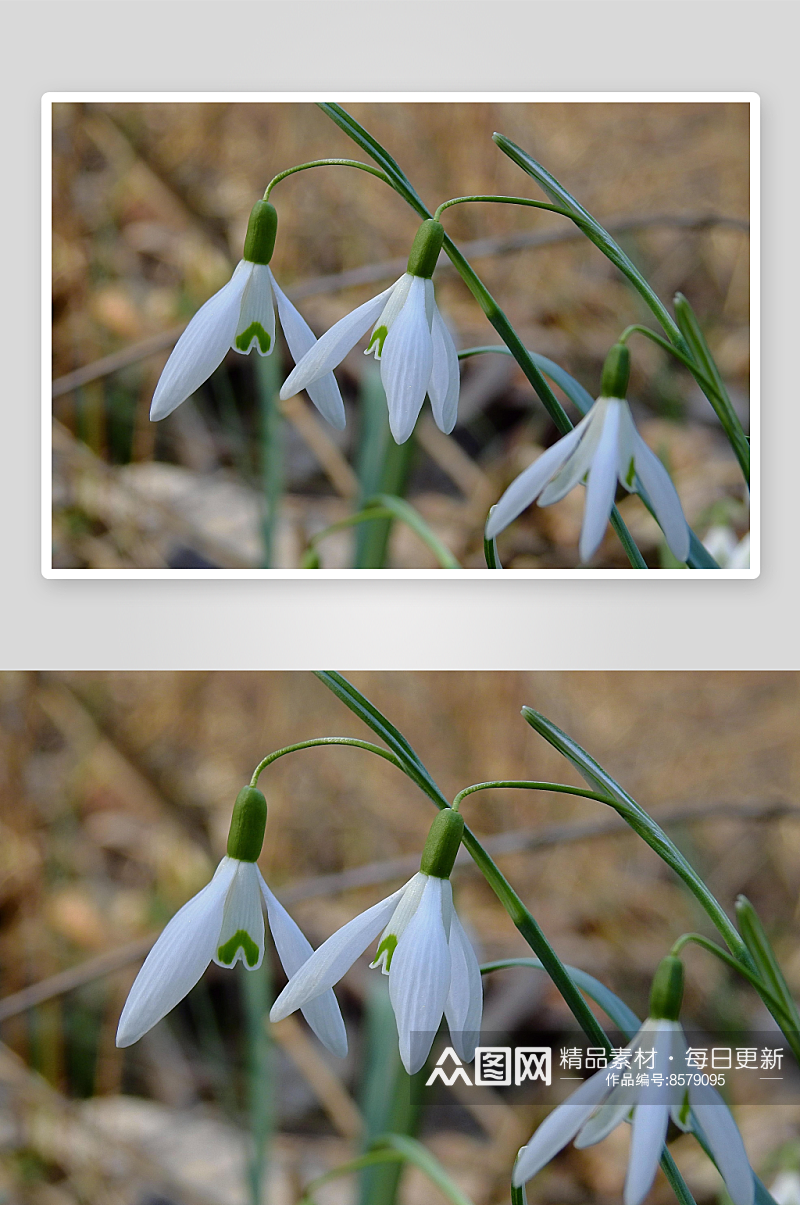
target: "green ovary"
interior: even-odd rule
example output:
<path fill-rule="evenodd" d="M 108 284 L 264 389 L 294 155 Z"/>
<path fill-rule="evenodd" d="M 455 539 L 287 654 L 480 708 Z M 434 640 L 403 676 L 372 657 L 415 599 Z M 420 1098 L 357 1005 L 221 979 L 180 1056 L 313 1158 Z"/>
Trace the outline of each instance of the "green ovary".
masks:
<path fill-rule="evenodd" d="M 254 321 L 240 334 L 235 337 L 235 345 L 238 350 L 244 352 L 248 352 L 253 341 L 257 341 L 262 354 L 267 354 L 270 348 L 271 342 L 270 336 L 259 322 Z"/>
<path fill-rule="evenodd" d="M 376 956 L 371 966 L 376 968 L 383 959 L 382 972 L 388 974 L 391 964 L 392 959 L 398 940 L 396 934 L 390 933 L 383 938 L 376 953 Z"/>
<path fill-rule="evenodd" d="M 218 948 L 218 955 L 219 961 L 225 964 L 232 964 L 240 947 L 244 953 L 248 967 L 254 967 L 258 961 L 258 948 L 248 933 L 244 930 L 240 929 L 228 939 L 226 943 Z"/>
<path fill-rule="evenodd" d="M 625 479 L 627 485 L 632 488 L 635 480 L 635 466 L 634 459 L 632 456 Z"/>
<path fill-rule="evenodd" d="M 378 360 L 381 356 L 385 339 L 388 333 L 388 328 L 385 326 L 379 326 L 374 330 L 367 348 L 367 353 L 372 349 L 375 344 L 375 355 Z"/>

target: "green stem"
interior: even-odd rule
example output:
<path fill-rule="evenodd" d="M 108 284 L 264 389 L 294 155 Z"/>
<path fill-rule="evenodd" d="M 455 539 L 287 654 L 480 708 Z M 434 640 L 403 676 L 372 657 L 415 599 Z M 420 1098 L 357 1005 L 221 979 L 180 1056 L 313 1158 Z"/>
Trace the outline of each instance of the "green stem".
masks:
<path fill-rule="evenodd" d="M 465 826 L 462 842 L 529 946 L 533 949 L 581 1028 L 592 1043 L 601 1046 L 609 1053 L 612 1048 L 610 1041 L 536 921 L 469 828 Z M 450 807 L 449 802 L 405 737 L 342 675 L 334 671 L 315 671 L 318 678 L 361 719 L 389 744 L 405 771 L 440 809 Z M 687 1205 L 696 1205 L 669 1153 L 665 1150 L 661 1160 L 661 1166 L 680 1201 Z"/>
<path fill-rule="evenodd" d="M 346 159 L 331 158 L 311 161 L 294 166 L 279 173 L 269 182 L 263 196 L 263 200 L 269 200 L 270 194 L 275 185 L 284 179 L 298 172 L 316 167 L 327 166 L 344 166 L 359 169 L 380 179 L 391 186 L 391 181 L 384 172 L 369 165 L 357 161 Z"/>
<path fill-rule="evenodd" d="M 259 776 L 265 768 L 284 755 L 309 748 L 328 745 L 340 745 L 354 747 L 366 750 L 373 753 L 390 762 L 402 771 L 407 773 L 400 759 L 391 752 L 374 744 L 356 738 L 340 737 L 327 737 L 323 738 L 314 738 L 278 749 L 265 757 L 257 766 L 253 773 L 250 784 L 251 788 L 257 786 Z"/>
<path fill-rule="evenodd" d="M 573 217 L 568 211 L 555 205 L 528 198 L 497 195 L 471 195 L 453 198 L 441 204 L 434 213 L 434 219 L 438 221 L 442 213 L 447 209 L 458 204 L 474 202 L 483 202 L 527 206 L 555 213 L 568 218 Z"/>
<path fill-rule="evenodd" d="M 691 942 L 713 954 L 728 966 L 743 976 L 754 987 L 777 1021 L 779 1015 L 783 1017 L 784 1023 L 781 1027 L 796 1057 L 800 1063 L 800 1047 L 790 1035 L 794 1032 L 794 1021 L 786 1011 L 782 1002 L 775 997 L 766 987 L 760 977 L 722 947 L 710 939 L 698 933 L 685 933 L 675 942 L 670 953 L 678 957 L 684 946 Z"/>
<path fill-rule="evenodd" d="M 445 234 L 443 248 L 484 313 L 512 354 L 561 434 L 567 434 L 574 426 L 502 309 L 474 270 L 449 237 Z M 381 165 L 390 184 L 422 218 L 429 219 L 432 215 L 392 157 L 342 106 L 332 103 L 322 103 L 318 106 L 354 141 Z M 634 568 L 646 569 L 647 565 L 629 534 L 615 505 L 612 511 L 611 522 Z"/>
<path fill-rule="evenodd" d="M 500 560 L 497 548 L 496 539 L 489 540 L 484 536 L 484 556 L 487 568 L 497 570 L 502 570 L 503 566 Z M 489 517 L 494 508 L 492 507 L 489 512 Z"/>
<path fill-rule="evenodd" d="M 637 333 L 646 337 L 680 361 L 691 373 L 707 397 L 718 418 L 737 459 L 748 486 L 750 479 L 750 447 L 749 442 L 738 417 L 727 399 L 721 395 L 716 383 L 698 368 L 695 362 L 678 347 L 642 324 L 631 324 L 622 333 L 618 342 L 625 342 L 629 335 Z"/>
<path fill-rule="evenodd" d="M 495 780 L 472 785 L 459 791 L 455 797 L 452 806 L 454 810 L 458 810 L 462 799 L 478 791 L 498 788 L 539 790 L 549 792 L 568 794 L 597 801 L 614 807 L 614 801 L 599 793 L 588 790 L 567 785 L 541 781 L 523 780 Z"/>

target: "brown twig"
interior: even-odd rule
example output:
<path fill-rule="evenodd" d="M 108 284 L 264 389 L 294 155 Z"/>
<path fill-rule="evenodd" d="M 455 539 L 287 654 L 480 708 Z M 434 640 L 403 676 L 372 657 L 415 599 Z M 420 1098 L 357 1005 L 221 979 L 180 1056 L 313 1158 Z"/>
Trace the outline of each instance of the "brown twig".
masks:
<path fill-rule="evenodd" d="M 57 398 L 91 382 L 102 378 L 173 346 L 187 324 L 181 324 L 75 370 L 54 380 L 52 386 L 52 397 Z M 330 275 L 313 277 L 298 283 L 286 292 L 293 301 L 334 292 L 400 275 L 406 268 L 406 258 L 399 258 Z M 583 236 L 574 226 L 560 226 L 540 231 L 482 239 L 464 243 L 460 249 L 467 258 L 482 258 L 521 250 L 574 241 Z M 663 215 L 646 218 L 621 219 L 607 223 L 606 229 L 613 234 L 622 234 L 658 226 L 695 230 L 724 226 L 748 232 L 749 224 L 746 220 L 710 214 Z M 443 258 L 438 272 L 454 272 L 451 262 Z"/>
<path fill-rule="evenodd" d="M 0 1022 L 48 1000 L 82 986 L 143 958 L 155 941 L 157 934 L 150 934 L 116 950 L 100 955 L 0 1000 Z M 415 854 L 371 863 L 349 870 L 300 880 L 283 888 L 279 893 L 281 901 L 286 905 L 317 897 L 382 883 L 411 875 L 418 869 L 419 855 Z M 518 830 L 486 838 L 482 844 L 492 856 L 533 851 L 561 844 L 621 835 L 630 832 L 624 822 L 615 816 L 581 825 L 552 826 L 538 831 Z M 767 803 L 715 803 L 702 808 L 682 806 L 660 810 L 652 817 L 664 827 L 687 823 L 699 823 L 711 819 L 726 819 L 749 822 L 767 822 L 779 819 L 800 820 L 800 806 L 773 800 Z M 456 870 L 476 869 L 470 857 L 462 848 L 456 862 Z"/>

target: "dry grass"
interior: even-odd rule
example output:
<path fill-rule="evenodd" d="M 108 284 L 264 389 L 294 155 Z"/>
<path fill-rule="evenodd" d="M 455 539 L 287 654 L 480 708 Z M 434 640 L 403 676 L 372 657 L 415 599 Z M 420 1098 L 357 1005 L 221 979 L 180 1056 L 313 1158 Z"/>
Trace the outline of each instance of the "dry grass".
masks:
<path fill-rule="evenodd" d="M 276 170 L 320 156 L 359 157 L 352 143 L 312 105 L 59 104 L 54 111 L 54 374 L 56 378 L 184 322 L 225 279 L 238 258 L 249 208 Z M 428 203 L 470 192 L 539 193 L 490 141 L 499 129 L 539 158 L 601 221 L 715 215 L 738 219 L 748 217 L 748 131 L 746 106 L 739 104 L 515 104 L 354 104 L 353 113 L 392 151 Z M 216 497 L 217 524 L 230 557 L 259 565 L 258 394 L 250 362 L 233 355 L 214 385 L 159 426 L 148 422 L 149 401 L 166 354 L 161 350 L 126 369 L 55 399 L 55 415 L 62 427 L 94 453 L 98 463 L 56 464 L 56 565 L 137 567 L 225 563 L 208 552 L 208 521 L 197 517 L 194 533 L 185 531 L 186 495 L 237 486 L 239 496 Z M 559 361 L 595 394 L 604 353 L 626 323 L 647 318 L 641 300 L 585 239 L 483 258 L 475 264 L 529 346 Z M 274 267 L 283 287 L 406 255 L 417 220 L 397 195 L 361 173 L 331 167 L 286 180 L 273 193 L 281 220 Z M 620 237 L 663 299 L 684 290 L 700 317 L 737 405 L 746 416 L 749 360 L 747 238 L 740 228 L 717 226 L 694 230 L 659 225 Z M 654 347 L 637 340 L 632 391 L 643 432 L 671 464 L 691 522 L 704 531 L 715 518 L 742 530 L 747 520 L 734 464 L 708 405 L 688 378 Z M 493 497 L 555 432 L 513 362 L 487 357 L 465 366 L 460 422 L 452 442 L 480 469 Z M 409 496 L 465 565 L 480 565 L 484 497 L 474 484 L 422 441 L 409 479 Z M 274 564 L 296 564 L 309 535 L 347 512 L 334 480 L 296 425 L 288 424 L 285 503 Z M 557 506 L 525 517 L 503 543 L 507 565 L 546 567 L 574 564 L 578 493 Z M 562 219 L 505 206 L 472 205 L 447 211 L 446 226 L 458 242 L 562 227 Z M 498 340 L 458 277 L 439 269 L 438 297 L 462 347 Z M 362 287 L 305 296 L 300 308 L 319 332 L 375 289 Z M 330 441 L 352 460 L 358 433 L 357 401 L 365 360 L 355 351 L 339 372 L 350 416 L 345 438 Z M 626 507 L 649 564 L 659 564 L 658 534 L 635 501 Z M 417 542 L 398 536 L 391 547 L 391 565 L 409 567 L 431 564 Z M 119 517 L 118 492 L 135 492 L 139 519 L 133 539 Z M 324 565 L 349 563 L 346 540 L 326 546 Z M 621 551 L 609 535 L 598 564 L 622 566 Z M 114 496 L 97 498 L 102 466 L 112 466 Z"/>
<path fill-rule="evenodd" d="M 362 725 L 310 675 L 258 673 L 0 675 L 0 955 L 5 995 L 153 932 L 205 881 L 223 850 L 232 800 L 262 755 L 285 744 L 317 735 L 366 735 Z M 238 1202 L 242 1196 L 240 977 L 212 968 L 188 1005 L 127 1053 L 112 1044 L 118 1014 L 136 968 L 133 964 L 2 1024 L 2 1038 L 12 1052 L 0 1058 L 0 1185 L 9 1200 L 36 1204 L 148 1200 Z M 573 773 L 517 716 L 522 702 L 535 706 L 572 734 L 653 813 L 677 803 L 702 810 L 718 803 L 798 802 L 800 792 L 796 734 L 800 701 L 796 674 L 358 673 L 352 679 L 408 737 L 446 793 L 496 776 L 576 781 Z M 702 924 L 690 899 L 641 841 L 625 834 L 506 856 L 499 862 L 563 958 L 598 975 L 638 1010 L 644 1010 L 653 966 L 679 933 Z M 354 749 L 317 749 L 278 761 L 261 780 L 271 808 L 261 868 L 277 892 L 302 879 L 418 851 L 431 817 L 431 803 L 390 765 Z M 269 1205 L 291 1204 L 308 1178 L 346 1158 L 353 1122 L 336 1093 L 358 1093 L 364 996 L 375 977 L 358 966 L 339 988 L 354 1049 L 346 1063 L 323 1061 L 295 1030 L 280 1035 L 279 1134 L 270 1178 Z M 767 822 L 709 819 L 670 831 L 728 909 L 743 890 L 760 910 L 795 992 L 800 990 L 797 926 L 800 822 L 789 818 Z M 532 1115 L 492 1106 L 466 1123 L 435 1115 L 425 1123 L 424 1137 L 479 1205 L 507 1205 L 507 1169 Z M 601 807 L 570 798 L 506 791 L 484 793 L 466 802 L 467 819 L 480 836 L 596 819 Z M 529 1193 L 530 1202 L 598 1200 L 618 1194 L 625 1152 L 614 1142 L 566 1156 Z M 700 1024 L 764 1025 L 753 993 L 705 955 L 689 954 L 686 1012 Z M 525 945 L 481 879 L 460 871 L 456 887 L 458 905 L 487 958 L 524 954 Z M 556 992 L 530 980 L 496 975 L 487 988 L 487 1012 L 513 1026 L 557 1024 L 566 1017 Z M 739 1114 L 754 1164 L 770 1175 L 777 1150 L 796 1136 L 797 1106 L 747 1106 Z M 297 901 L 291 909 L 314 944 L 386 891 L 392 883 Z M 713 1200 L 714 1186 L 686 1141 L 677 1147 L 701 1203 Z M 224 1072 L 196 1019 L 204 1000 L 219 1020 Z M 404 1186 L 403 1205 L 432 1199 L 412 1175 Z M 345 1183 L 320 1202 L 351 1201 Z M 652 1200 L 669 1200 L 663 1185 Z"/>

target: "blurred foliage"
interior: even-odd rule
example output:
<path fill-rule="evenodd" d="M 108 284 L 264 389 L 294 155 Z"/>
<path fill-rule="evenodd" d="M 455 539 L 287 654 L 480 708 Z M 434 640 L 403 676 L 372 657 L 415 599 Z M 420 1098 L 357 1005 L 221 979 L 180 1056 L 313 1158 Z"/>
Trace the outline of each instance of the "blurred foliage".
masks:
<path fill-rule="evenodd" d="M 353 154 L 352 144 L 313 104 L 173 103 L 54 105 L 53 370 L 55 378 L 177 327 L 223 284 L 240 255 L 247 214 L 274 172 L 311 158 Z M 617 236 L 664 300 L 683 290 L 698 314 L 736 405 L 746 420 L 749 360 L 749 253 L 745 229 L 749 202 L 748 109 L 737 103 L 489 103 L 355 104 L 352 113 L 393 152 L 428 204 L 471 192 L 527 193 L 531 183 L 490 142 L 497 128 L 536 156 L 602 221 L 722 217 L 740 224 L 654 225 Z M 56 398 L 55 565 L 63 567 L 250 567 L 262 565 L 260 395 L 251 359 L 232 354 L 196 397 L 159 425 L 148 422 L 149 400 L 169 349 L 165 346 L 135 363 Z M 408 497 L 465 566 L 483 567 L 481 531 L 489 503 L 556 433 L 518 369 L 503 357 L 485 357 L 464 366 L 459 424 L 450 439 L 436 431 L 427 415 L 418 426 Z M 318 333 L 377 290 L 375 285 L 321 292 L 314 279 L 406 256 L 417 222 L 412 212 L 381 182 L 343 168 L 326 168 L 290 178 L 273 193 L 281 221 L 273 268 L 284 289 L 302 287 L 301 310 Z M 593 246 L 576 240 L 476 258 L 476 266 L 528 346 L 558 361 L 596 395 L 604 353 L 627 323 L 649 319 L 642 302 Z M 681 367 L 641 339 L 635 339 L 631 396 L 643 434 L 671 466 L 689 521 L 703 532 L 713 521 L 746 531 L 745 501 L 735 464 L 707 403 Z M 311 413 L 287 413 L 283 504 L 273 537 L 272 565 L 298 565 L 308 537 L 347 514 L 353 500 L 331 460 L 356 457 L 363 358 L 357 348 L 338 371 L 350 418 L 344 435 L 320 425 L 325 448 L 307 438 Z M 503 538 L 502 560 L 509 567 L 556 567 L 573 565 L 583 502 L 579 489 L 551 509 L 534 508 Z M 448 211 L 446 227 L 460 244 L 528 232 L 564 230 L 563 219 L 507 206 L 471 205 Z M 436 294 L 461 347 L 496 341 L 490 327 L 459 278 L 440 267 Z M 660 564 L 659 532 L 637 499 L 620 508 L 650 565 Z M 388 551 L 392 567 L 431 567 L 436 563 L 415 537 L 396 525 Z M 325 568 L 352 564 L 352 532 L 325 542 Z M 622 567 L 628 562 L 610 533 L 597 564 Z"/>
<path fill-rule="evenodd" d="M 232 802 L 258 760 L 272 749 L 316 735 L 366 735 L 356 720 L 312 675 L 284 673 L 7 673 L 0 675 L 0 991 L 3 997 L 149 935 L 204 883 L 224 851 Z M 3 1022 L 0 1032 L 0 1199 L 41 1205 L 61 1203 L 245 1202 L 250 1150 L 246 1134 L 254 1081 L 246 1043 L 253 1005 L 242 993 L 243 972 L 212 968 L 167 1021 L 126 1052 L 113 1045 L 118 1015 L 138 964 L 130 962 Z M 404 732 L 445 791 L 501 776 L 576 782 L 570 768 L 517 716 L 523 702 L 537 707 L 581 742 L 654 815 L 674 804 L 704 810 L 718 804 L 795 803 L 800 797 L 797 739 L 800 681 L 794 673 L 356 673 L 352 680 Z M 679 933 L 703 924 L 691 898 L 645 845 L 626 832 L 498 858 L 563 959 L 599 977 L 641 1014 L 655 964 Z M 318 748 L 277 761 L 261 779 L 270 810 L 261 869 L 278 894 L 327 874 L 421 850 L 432 806 L 393 766 L 356 749 Z M 276 1133 L 270 1143 L 263 1199 L 270 1205 L 292 1205 L 304 1185 L 360 1150 L 357 1098 L 364 1104 L 369 997 L 377 981 L 361 959 L 338 988 L 352 1044 L 347 1060 L 330 1059 L 297 1017 L 271 1027 Z M 795 994 L 800 990 L 797 915 L 800 881 L 800 824 L 795 817 L 761 822 L 715 817 L 668 830 L 729 910 L 740 891 L 754 901 Z M 508 1167 L 541 1113 L 537 1106 L 510 1108 L 488 1089 L 480 1104 L 453 1096 L 423 1110 L 419 1135 L 477 1205 L 508 1205 Z M 528 1188 L 530 1203 L 617 1199 L 626 1154 L 624 1128 L 596 1148 L 567 1152 Z M 467 819 L 480 837 L 602 818 L 602 807 L 569 797 L 497 790 L 466 800 Z M 754 994 L 714 959 L 688 950 L 686 1016 L 701 1028 L 727 1024 L 763 1030 L 766 1018 Z M 566 1008 L 542 976 L 516 969 L 487 980 L 485 1032 L 516 1033 L 566 1024 Z M 458 909 L 486 960 L 530 953 L 483 880 L 467 870 L 455 871 Z M 770 1175 L 796 1158 L 800 1106 L 771 1104 L 737 1110 L 753 1165 Z M 376 887 L 297 894 L 291 910 L 314 945 L 400 882 L 389 878 Z M 691 1140 L 680 1139 L 674 1151 L 702 1205 L 715 1199 L 715 1176 Z M 425 1181 L 408 1171 L 401 1181 L 401 1205 L 439 1201 Z M 356 1201 L 358 1184 L 339 1181 L 319 1191 L 319 1205 Z M 657 1205 L 670 1199 L 663 1181 L 652 1196 Z M 275 990 L 284 980 L 274 964 Z"/>

